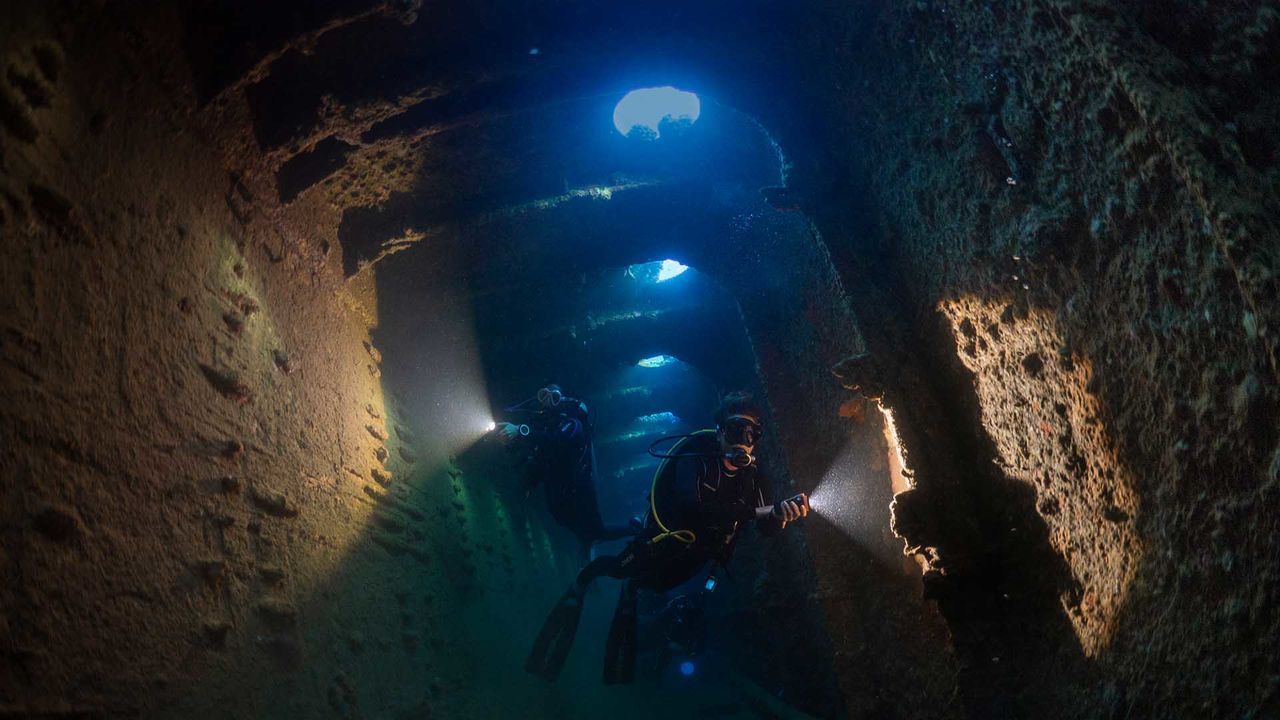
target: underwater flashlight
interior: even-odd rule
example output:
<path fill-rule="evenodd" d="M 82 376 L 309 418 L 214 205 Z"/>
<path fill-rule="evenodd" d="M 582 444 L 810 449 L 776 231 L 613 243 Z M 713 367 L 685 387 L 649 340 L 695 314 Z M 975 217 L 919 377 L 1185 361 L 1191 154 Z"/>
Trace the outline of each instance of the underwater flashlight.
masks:
<path fill-rule="evenodd" d="M 813 510 L 813 506 L 809 504 L 809 496 L 802 492 L 798 492 L 787 498 L 787 502 L 794 502 L 801 507 L 808 507 L 809 510 Z"/>
<path fill-rule="evenodd" d="M 490 421 L 487 426 L 486 431 L 489 432 L 496 430 L 497 425 L 495 421 Z"/>
<path fill-rule="evenodd" d="M 799 505 L 803 508 L 811 509 L 809 498 L 805 493 L 797 493 L 797 494 L 785 500 L 784 502 L 793 502 Z"/>
<path fill-rule="evenodd" d="M 769 506 L 756 508 L 756 515 L 757 519 L 765 518 L 774 512 L 775 508 L 780 508 L 783 503 L 788 502 L 793 502 L 803 507 L 812 508 L 810 504 L 808 496 L 804 493 L 799 493 L 777 503 L 773 506 Z"/>

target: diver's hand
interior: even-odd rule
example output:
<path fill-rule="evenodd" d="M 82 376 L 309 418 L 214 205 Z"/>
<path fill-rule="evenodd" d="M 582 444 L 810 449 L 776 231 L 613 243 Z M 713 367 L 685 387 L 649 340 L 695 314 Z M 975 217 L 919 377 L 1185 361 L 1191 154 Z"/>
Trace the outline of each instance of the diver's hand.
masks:
<path fill-rule="evenodd" d="M 520 435 L 519 430 L 519 426 L 508 422 L 504 422 L 497 425 L 494 431 L 498 439 L 505 444 L 510 443 Z"/>
<path fill-rule="evenodd" d="M 807 496 L 801 493 L 775 504 L 772 514 L 781 519 L 783 528 L 789 523 L 807 516 L 810 508 Z"/>

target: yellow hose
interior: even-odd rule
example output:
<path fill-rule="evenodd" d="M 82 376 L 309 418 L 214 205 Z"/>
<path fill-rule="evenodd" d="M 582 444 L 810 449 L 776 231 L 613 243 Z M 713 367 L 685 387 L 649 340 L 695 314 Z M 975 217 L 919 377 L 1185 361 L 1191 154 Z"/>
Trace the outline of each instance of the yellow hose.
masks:
<path fill-rule="evenodd" d="M 697 540 L 696 535 L 693 531 L 685 529 L 672 531 L 663 523 L 658 514 L 656 504 L 656 490 L 657 482 L 672 457 L 679 455 L 680 448 L 693 437 L 706 433 L 715 433 L 714 429 L 703 429 L 683 438 L 674 445 L 663 460 L 654 475 L 651 485 L 650 497 L 651 511 L 655 521 L 662 532 L 654 537 L 650 542 L 655 543 L 667 538 L 671 538 L 686 544 L 692 544 Z"/>

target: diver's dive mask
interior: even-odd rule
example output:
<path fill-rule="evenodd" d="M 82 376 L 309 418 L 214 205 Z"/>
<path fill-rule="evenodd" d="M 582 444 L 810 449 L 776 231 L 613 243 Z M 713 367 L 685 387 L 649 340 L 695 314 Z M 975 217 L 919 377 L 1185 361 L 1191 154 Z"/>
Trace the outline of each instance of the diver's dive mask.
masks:
<path fill-rule="evenodd" d="M 741 445 L 749 447 L 753 447 L 761 436 L 763 429 L 759 421 L 750 416 L 742 415 L 732 415 L 721 424 L 721 429 L 727 442 L 733 445 Z"/>
<path fill-rule="evenodd" d="M 726 419 L 720 426 L 725 442 L 731 446 L 725 454 L 725 459 L 731 464 L 739 468 L 744 468 L 754 464 L 755 458 L 752 452 L 763 431 L 762 425 L 754 417 L 743 415 L 733 415 Z"/>
<path fill-rule="evenodd" d="M 544 407 L 549 408 L 557 406 L 563 401 L 564 397 L 563 393 L 558 387 L 552 386 L 539 389 L 537 396 L 538 402 Z"/>

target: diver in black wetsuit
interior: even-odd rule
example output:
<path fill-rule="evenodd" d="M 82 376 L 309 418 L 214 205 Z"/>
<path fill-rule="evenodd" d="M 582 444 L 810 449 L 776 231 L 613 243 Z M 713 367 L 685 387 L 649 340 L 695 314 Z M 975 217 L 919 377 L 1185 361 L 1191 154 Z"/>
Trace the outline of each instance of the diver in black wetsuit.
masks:
<path fill-rule="evenodd" d="M 536 397 L 511 408 L 507 412 L 523 414 L 521 423 L 502 422 L 495 429 L 498 437 L 521 457 L 525 471 L 523 484 L 526 495 L 539 485 L 543 486 L 549 511 L 557 523 L 573 532 L 581 542 L 585 556 L 594 542 L 627 536 L 633 531 L 628 528 L 608 528 L 604 526 L 598 507 L 594 483 L 594 454 L 591 417 L 587 405 L 580 400 L 565 395 L 558 385 L 552 384 L 539 390 Z"/>
<path fill-rule="evenodd" d="M 567 657 L 576 630 L 586 587 L 596 578 L 605 575 L 625 580 L 606 646 L 604 683 L 628 683 L 634 678 L 637 591 L 642 588 L 662 593 L 683 583 L 700 573 L 710 562 L 728 563 L 740 526 L 753 521 L 762 534 L 770 537 L 809 512 L 807 497 L 801 494 L 773 504 L 769 485 L 757 471 L 754 450 L 762 431 L 761 410 L 745 392 L 727 395 L 716 414 L 717 428 L 686 435 L 669 452 L 655 455 L 666 458 L 655 475 L 650 494 L 650 509 L 641 532 L 619 555 L 598 557 L 586 566 L 549 615 L 525 664 L 528 671 L 554 681 Z"/>

